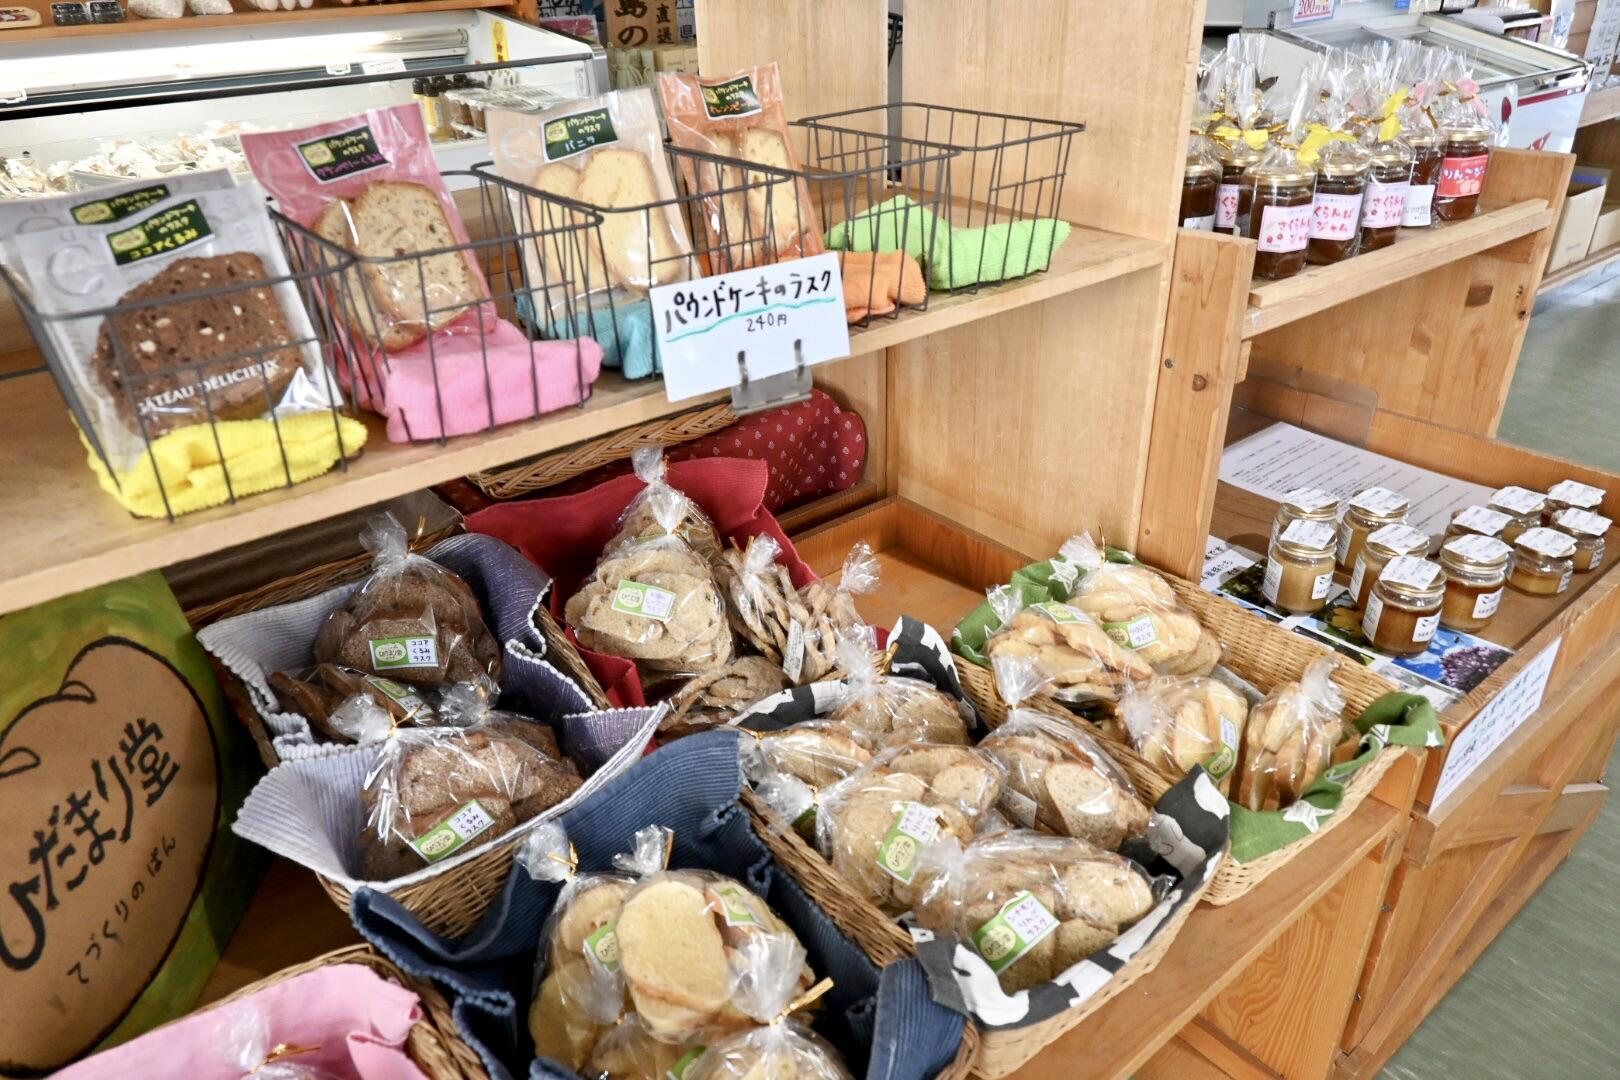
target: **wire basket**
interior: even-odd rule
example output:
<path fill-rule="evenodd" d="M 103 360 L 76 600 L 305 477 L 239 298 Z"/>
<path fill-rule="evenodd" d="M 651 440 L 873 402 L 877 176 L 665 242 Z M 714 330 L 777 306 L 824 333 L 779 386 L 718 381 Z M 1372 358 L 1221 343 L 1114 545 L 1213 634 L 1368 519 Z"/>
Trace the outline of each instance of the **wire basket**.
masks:
<path fill-rule="evenodd" d="M 931 290 L 972 291 L 983 285 L 1012 280 L 1047 270 L 1070 231 L 1060 214 L 1067 167 L 1075 137 L 1085 130 L 1081 123 L 919 103 L 900 102 L 819 115 L 794 121 L 806 134 L 805 167 L 836 172 L 849 147 L 879 147 L 887 134 L 891 165 L 905 182 L 909 163 L 920 163 L 924 151 L 950 151 L 943 180 L 934 184 L 934 199 L 916 205 L 894 204 L 876 230 L 879 250 L 906 250 L 921 261 Z M 908 248 L 900 248 L 895 223 L 908 221 Z M 836 228 L 829 235 L 829 247 L 843 247 Z M 912 183 L 902 182 L 897 193 L 911 198 Z"/>

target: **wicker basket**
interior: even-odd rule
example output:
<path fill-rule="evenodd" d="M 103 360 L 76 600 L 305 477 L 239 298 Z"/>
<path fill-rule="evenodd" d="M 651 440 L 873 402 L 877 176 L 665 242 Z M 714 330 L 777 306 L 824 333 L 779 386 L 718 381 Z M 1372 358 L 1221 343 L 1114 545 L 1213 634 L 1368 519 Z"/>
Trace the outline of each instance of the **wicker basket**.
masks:
<path fill-rule="evenodd" d="M 409 1031 L 404 1048 L 408 1057 L 423 1073 L 438 1080 L 490 1080 L 476 1054 L 457 1034 L 448 1002 L 430 983 L 408 976 L 390 961 L 366 945 L 356 945 L 330 952 L 303 963 L 279 971 L 239 990 L 202 1010 L 212 1009 L 247 997 L 280 983 L 323 967 L 342 964 L 358 964 L 371 968 L 376 974 L 417 994 L 424 1015 Z"/>
<path fill-rule="evenodd" d="M 803 888 L 849 937 L 858 943 L 874 963 L 883 966 L 916 953 L 910 934 L 863 896 L 859 895 L 796 831 L 774 828 L 752 791 L 745 791 L 744 798 L 755 831 L 779 862 L 788 867 Z M 1084 1004 L 1027 1027 L 977 1032 L 979 1044 L 971 1072 L 978 1077 L 995 1078 L 1011 1073 L 1067 1031 L 1075 1027 L 1158 965 L 1197 904 L 1189 901 L 1163 927 L 1153 941 Z M 956 1076 L 961 1054 L 945 1076 Z M 977 1031 L 971 1023 L 966 1030 Z"/>
<path fill-rule="evenodd" d="M 668 447 L 692 441 L 723 429 L 738 420 L 729 404 L 718 404 L 682 413 L 675 416 L 626 428 L 606 436 L 499 469 L 470 474 L 467 479 L 491 499 L 508 500 L 552 487 L 598 467 L 628 459 L 635 449 L 647 446 Z"/>
<path fill-rule="evenodd" d="M 1166 575 L 1179 599 L 1223 643 L 1225 666 L 1266 693 L 1301 676 L 1310 663 L 1330 653 L 1327 649 L 1270 623 L 1189 582 Z M 1246 864 L 1228 858 L 1222 863 L 1203 900 L 1217 907 L 1232 903 L 1347 818 L 1374 789 L 1407 748 L 1390 745 L 1356 773 L 1347 786 L 1339 809 L 1313 834 Z M 1345 698 L 1344 720 L 1353 721 L 1372 703 L 1398 687 L 1354 662 L 1339 664 L 1332 677 Z M 957 669 L 965 691 L 988 724 L 998 726 L 1005 721 L 1009 710 L 998 694 L 991 671 L 958 657 Z M 1175 781 L 1123 743 L 1110 742 L 1110 753 L 1149 803 L 1156 801 Z M 1057 701 L 1044 697 L 1028 703 L 1026 707 L 1072 722 L 1074 716 Z"/>

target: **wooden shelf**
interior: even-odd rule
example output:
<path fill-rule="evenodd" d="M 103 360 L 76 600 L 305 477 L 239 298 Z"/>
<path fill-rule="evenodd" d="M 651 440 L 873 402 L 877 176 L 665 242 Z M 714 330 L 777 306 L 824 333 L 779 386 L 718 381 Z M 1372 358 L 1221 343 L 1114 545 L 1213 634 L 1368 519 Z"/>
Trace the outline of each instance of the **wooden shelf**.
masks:
<path fill-rule="evenodd" d="M 1468 220 L 1441 224 L 1422 230 L 1403 230 L 1394 246 L 1359 255 L 1337 265 L 1310 267 L 1292 278 L 1252 285 L 1249 296 L 1249 309 L 1242 336 L 1247 339 L 1452 262 L 1508 242 L 1552 225 L 1557 218 L 1545 199 L 1532 199 L 1496 208 Z"/>
<path fill-rule="evenodd" d="M 1620 84 L 1599 90 L 1588 91 L 1578 127 L 1587 127 L 1620 117 Z"/>
<path fill-rule="evenodd" d="M 1606 267 L 1620 259 L 1620 245 L 1614 245 L 1548 274 L 1543 277 L 1538 293 L 1542 293 Z"/>
<path fill-rule="evenodd" d="M 132 14 L 119 23 L 64 27 L 49 24 L 49 10 L 44 11 L 45 24 L 38 27 L 8 31 L 0 35 L 0 44 L 45 40 L 69 41 L 91 37 L 147 32 L 203 30 L 229 28 L 233 30 L 270 25 L 284 25 L 339 18 L 345 19 L 475 9 L 499 9 L 513 7 L 518 0 L 411 0 L 407 3 L 364 3 L 344 4 L 334 0 L 317 0 L 314 7 L 266 12 L 249 9 L 239 0 L 236 9 L 231 15 L 203 16 L 187 15 L 179 19 L 144 19 Z"/>
<path fill-rule="evenodd" d="M 173 522 L 132 518 L 100 489 L 85 460 L 85 452 L 54 384 L 41 372 L 0 382 L 0 414 L 15 419 L 12 435 L 0 449 L 0 474 L 17 479 L 0 490 L 0 543 L 9 554 L 0 577 L 0 614 L 113 580 L 215 552 L 436 484 L 725 399 L 722 393 L 671 404 L 659 379 L 630 382 L 612 373 L 602 375 L 586 408 L 562 410 L 532 421 L 452 440 L 446 445 L 389 443 L 375 417 L 365 452 L 346 469 L 300 485 L 243 499 L 236 505 L 186 515 Z M 1160 243 L 1077 227 L 1046 273 L 971 293 L 936 296 L 926 311 L 908 312 L 851 333 L 851 355 L 859 356 L 1160 264 L 1165 253 Z"/>

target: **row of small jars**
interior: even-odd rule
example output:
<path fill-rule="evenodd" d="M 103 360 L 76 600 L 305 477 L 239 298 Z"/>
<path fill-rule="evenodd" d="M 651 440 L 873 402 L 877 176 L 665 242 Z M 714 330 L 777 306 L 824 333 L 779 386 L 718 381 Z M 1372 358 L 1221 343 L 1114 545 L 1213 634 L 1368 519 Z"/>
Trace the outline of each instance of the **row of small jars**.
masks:
<path fill-rule="evenodd" d="M 1317 489 L 1300 489 L 1285 496 L 1274 526 L 1263 592 L 1272 605 L 1294 614 L 1313 614 L 1325 606 L 1336 566 L 1349 572 L 1351 601 L 1363 612 L 1362 633 L 1378 649 L 1398 656 L 1422 654 L 1440 625 L 1462 632 L 1482 631 L 1494 618 L 1507 584 L 1529 594 L 1554 595 L 1568 588 L 1573 572 L 1594 570 L 1601 565 L 1609 520 L 1594 512 L 1605 493 L 1588 485 L 1565 480 L 1545 495 L 1510 486 L 1496 491 L 1489 507 L 1470 507 L 1453 515 L 1436 562 L 1427 559 L 1430 537 L 1407 523 L 1408 500 L 1383 488 L 1371 488 L 1353 495 L 1340 523 L 1338 498 Z"/>
<path fill-rule="evenodd" d="M 1400 227 L 1426 227 L 1435 219 L 1454 220 L 1475 215 L 1489 157 L 1490 127 L 1466 123 L 1433 131 L 1406 132 L 1401 138 L 1367 147 L 1336 142 L 1315 168 L 1302 165 L 1290 156 L 1268 162 L 1265 152 L 1240 141 L 1215 143 L 1218 161 L 1192 154 L 1188 157 L 1181 203 L 1182 227 L 1231 232 L 1257 240 L 1254 276 L 1271 280 L 1291 277 L 1309 264 L 1326 265 L 1395 243 Z"/>

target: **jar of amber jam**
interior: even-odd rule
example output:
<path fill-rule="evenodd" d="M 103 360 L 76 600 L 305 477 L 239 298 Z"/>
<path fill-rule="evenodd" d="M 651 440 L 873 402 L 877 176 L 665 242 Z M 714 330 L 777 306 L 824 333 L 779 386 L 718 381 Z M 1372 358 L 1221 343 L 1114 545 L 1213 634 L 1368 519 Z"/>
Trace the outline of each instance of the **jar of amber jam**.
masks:
<path fill-rule="evenodd" d="M 1371 159 L 1360 224 L 1360 251 L 1371 251 L 1390 246 L 1397 238 L 1413 171 L 1414 155 L 1410 146 L 1397 140 L 1375 144 L 1371 149 Z"/>
<path fill-rule="evenodd" d="M 1601 566 L 1605 552 L 1605 536 L 1612 523 L 1609 518 L 1581 508 L 1566 508 L 1553 515 L 1553 523 L 1557 530 L 1573 538 L 1576 546 L 1573 558 L 1574 569 L 1578 572 L 1589 572 L 1597 569 Z"/>
<path fill-rule="evenodd" d="M 1210 232 L 1215 228 L 1218 192 L 1221 170 L 1220 163 L 1211 156 L 1189 153 L 1185 167 L 1180 207 L 1180 227 Z"/>
<path fill-rule="evenodd" d="M 1512 516 L 1478 505 L 1458 510 L 1453 514 L 1444 536 L 1442 543 L 1462 535 L 1476 535 L 1505 540 L 1501 533 L 1514 521 Z"/>
<path fill-rule="evenodd" d="M 1501 539 L 1511 544 L 1515 543 L 1525 531 L 1540 525 L 1545 507 L 1545 497 L 1539 493 L 1517 486 L 1510 485 L 1497 490 L 1492 496 L 1488 508 L 1506 515 L 1511 519 L 1499 535 Z"/>
<path fill-rule="evenodd" d="M 1443 220 L 1460 220 L 1473 216 L 1476 212 L 1488 164 L 1490 144 L 1494 131 L 1481 119 L 1446 125 L 1440 131 L 1446 143 L 1434 199 L 1435 213 Z"/>
<path fill-rule="evenodd" d="M 1336 526 L 1342 502 L 1330 492 L 1315 488 L 1304 487 L 1291 490 L 1284 495 L 1279 505 L 1272 529 L 1270 539 L 1274 541 L 1290 522 L 1297 520 L 1310 520 Z"/>
<path fill-rule="evenodd" d="M 1390 561 L 1382 571 L 1368 598 L 1362 620 L 1362 633 L 1375 648 L 1395 656 L 1414 656 L 1425 652 L 1439 626 L 1446 586 L 1445 576 L 1439 565 L 1427 559 L 1409 556 L 1400 556 Z"/>
<path fill-rule="evenodd" d="M 1433 223 L 1433 203 L 1445 152 L 1445 141 L 1437 130 L 1425 127 L 1404 131 L 1401 138 L 1412 147 L 1414 155 L 1412 175 L 1403 209 L 1401 226 L 1409 228 L 1427 227 Z"/>
<path fill-rule="evenodd" d="M 1273 280 L 1291 277 L 1304 267 L 1313 207 L 1316 172 L 1288 159 L 1254 165 L 1243 173 L 1243 192 L 1248 201 L 1245 235 L 1258 242 L 1254 264 L 1254 277 Z"/>
<path fill-rule="evenodd" d="M 1325 522 L 1298 520 L 1290 523 L 1270 545 L 1262 592 L 1268 603 L 1281 610 L 1293 614 L 1312 614 L 1324 608 L 1332 584 L 1334 565 L 1333 554 L 1335 535 L 1333 527 Z"/>
<path fill-rule="evenodd" d="M 1380 487 L 1372 487 L 1356 493 L 1349 501 L 1339 533 L 1336 553 L 1338 564 L 1347 571 L 1353 567 L 1367 536 L 1374 530 L 1385 525 L 1405 521 L 1409 508 L 1409 502 L 1404 496 Z"/>
<path fill-rule="evenodd" d="M 1547 492 L 1544 510 L 1544 522 L 1549 525 L 1553 524 L 1552 518 L 1559 511 L 1571 508 L 1597 512 L 1606 494 L 1603 489 L 1570 480 L 1564 480 L 1552 486 Z"/>
<path fill-rule="evenodd" d="M 1349 592 L 1356 607 L 1364 607 L 1373 585 L 1388 562 L 1397 557 L 1407 555 L 1427 555 L 1430 539 L 1427 534 L 1403 522 L 1398 522 L 1379 527 L 1368 535 L 1355 561 L 1349 584 Z"/>
<path fill-rule="evenodd" d="M 1500 605 L 1511 564 L 1512 550 L 1505 542 L 1489 537 L 1467 534 L 1448 541 L 1441 548 L 1439 563 L 1446 576 L 1446 589 L 1441 616 L 1441 624 L 1453 630 L 1472 632 L 1482 629 L 1493 619 Z"/>
<path fill-rule="evenodd" d="M 1318 165 L 1318 175 L 1313 202 L 1306 261 L 1314 265 L 1329 265 L 1353 256 L 1359 248 L 1360 225 L 1369 161 L 1366 151 L 1354 144 L 1336 143 L 1324 151 Z"/>
<path fill-rule="evenodd" d="M 1576 543 L 1573 538 L 1554 529 L 1538 526 L 1524 531 L 1514 543 L 1515 560 L 1509 581 L 1516 590 L 1535 595 L 1558 595 L 1568 588 L 1573 574 Z"/>
<path fill-rule="evenodd" d="M 1244 236 L 1247 226 L 1248 201 L 1242 180 L 1244 171 L 1261 161 L 1264 152 L 1252 148 L 1245 143 L 1239 141 L 1232 143 L 1216 142 L 1216 152 L 1222 170 L 1217 190 L 1216 231 Z"/>

